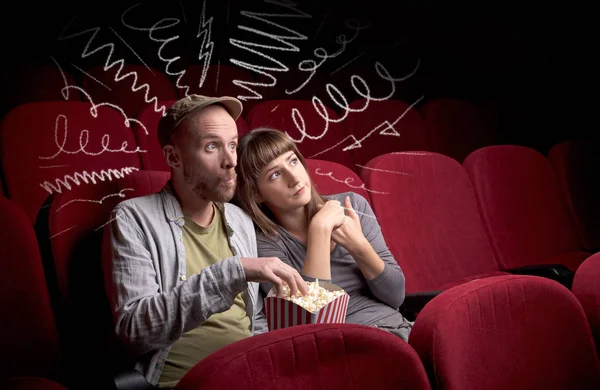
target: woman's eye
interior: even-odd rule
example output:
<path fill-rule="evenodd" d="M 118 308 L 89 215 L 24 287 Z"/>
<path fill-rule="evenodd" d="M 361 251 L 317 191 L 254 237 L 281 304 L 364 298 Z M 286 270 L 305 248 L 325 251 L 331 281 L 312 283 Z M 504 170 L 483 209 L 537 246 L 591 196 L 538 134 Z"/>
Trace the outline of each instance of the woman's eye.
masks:
<path fill-rule="evenodd" d="M 292 166 L 293 166 L 297 165 L 298 161 L 298 160 L 299 159 L 295 158 L 290 161 L 292 162 L 290 162 Z"/>
<path fill-rule="evenodd" d="M 275 179 L 279 176 L 279 172 L 277 172 L 273 173 L 270 177 L 270 180 L 274 180 Z"/>

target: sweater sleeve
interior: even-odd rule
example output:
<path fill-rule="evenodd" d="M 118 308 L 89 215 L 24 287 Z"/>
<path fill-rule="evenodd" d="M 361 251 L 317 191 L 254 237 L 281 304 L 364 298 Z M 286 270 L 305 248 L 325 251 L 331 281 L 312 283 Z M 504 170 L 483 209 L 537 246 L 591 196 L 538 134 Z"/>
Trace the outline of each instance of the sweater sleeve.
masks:
<path fill-rule="evenodd" d="M 400 307 L 404 300 L 405 294 L 405 279 L 402 270 L 387 246 L 376 217 L 367 200 L 359 194 L 351 193 L 350 197 L 353 207 L 358 213 L 360 218 L 362 231 L 368 241 L 385 264 L 384 269 L 381 274 L 370 280 L 367 280 L 367 284 L 373 295 L 386 304 L 396 309 Z"/>

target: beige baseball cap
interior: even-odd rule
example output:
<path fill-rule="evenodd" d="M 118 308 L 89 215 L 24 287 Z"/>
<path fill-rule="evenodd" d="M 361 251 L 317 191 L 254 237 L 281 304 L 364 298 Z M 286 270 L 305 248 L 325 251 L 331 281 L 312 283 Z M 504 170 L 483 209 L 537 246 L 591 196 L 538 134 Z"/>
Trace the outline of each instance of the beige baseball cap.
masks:
<path fill-rule="evenodd" d="M 159 122 L 157 134 L 161 147 L 168 143 L 171 137 L 175 132 L 179 124 L 192 113 L 197 112 L 210 105 L 216 104 L 220 104 L 227 110 L 234 120 L 237 120 L 243 111 L 243 106 L 240 100 L 230 96 L 216 97 L 211 97 L 193 94 L 176 101 L 166 112 Z"/>

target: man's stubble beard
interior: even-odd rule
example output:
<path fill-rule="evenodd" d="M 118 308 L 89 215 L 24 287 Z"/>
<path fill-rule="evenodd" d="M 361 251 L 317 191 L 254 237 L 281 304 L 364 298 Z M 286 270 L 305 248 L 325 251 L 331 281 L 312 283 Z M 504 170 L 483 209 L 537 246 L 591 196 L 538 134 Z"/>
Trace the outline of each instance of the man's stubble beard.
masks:
<path fill-rule="evenodd" d="M 202 174 L 195 175 L 192 170 L 188 165 L 184 165 L 184 179 L 186 183 L 192 187 L 192 192 L 200 199 L 223 203 L 228 202 L 232 199 L 235 193 L 236 185 L 236 174 L 233 169 L 227 174 L 212 178 Z M 233 176 L 235 178 L 232 186 L 224 186 L 223 180 Z"/>

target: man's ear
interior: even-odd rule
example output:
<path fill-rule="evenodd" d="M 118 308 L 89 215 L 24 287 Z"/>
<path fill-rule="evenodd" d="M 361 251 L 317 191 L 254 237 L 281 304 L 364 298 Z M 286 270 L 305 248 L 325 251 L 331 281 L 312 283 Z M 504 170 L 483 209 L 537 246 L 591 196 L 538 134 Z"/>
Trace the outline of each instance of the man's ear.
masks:
<path fill-rule="evenodd" d="M 166 163 L 172 168 L 179 168 L 181 165 L 181 160 L 179 152 L 173 145 L 165 145 L 163 148 L 163 152 L 165 159 Z"/>

